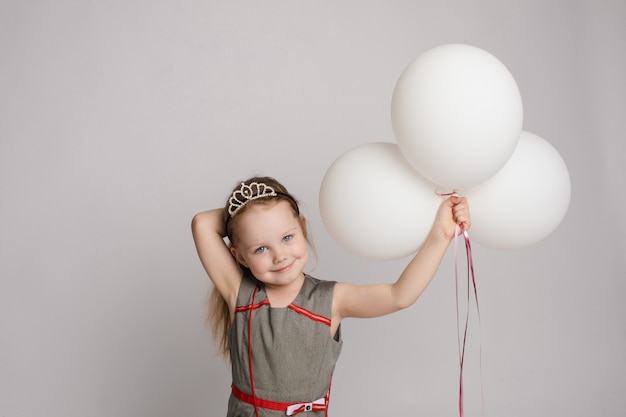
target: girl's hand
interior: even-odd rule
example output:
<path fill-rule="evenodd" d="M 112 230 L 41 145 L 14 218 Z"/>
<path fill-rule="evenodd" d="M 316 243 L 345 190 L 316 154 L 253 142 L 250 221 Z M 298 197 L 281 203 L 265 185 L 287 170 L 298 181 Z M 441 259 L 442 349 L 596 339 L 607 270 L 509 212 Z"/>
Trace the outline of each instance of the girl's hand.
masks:
<path fill-rule="evenodd" d="M 454 237 L 457 224 L 467 230 L 471 227 L 471 223 L 469 207 L 466 197 L 451 196 L 440 205 L 435 221 L 435 227 L 440 234 L 447 239 L 450 240 Z"/>

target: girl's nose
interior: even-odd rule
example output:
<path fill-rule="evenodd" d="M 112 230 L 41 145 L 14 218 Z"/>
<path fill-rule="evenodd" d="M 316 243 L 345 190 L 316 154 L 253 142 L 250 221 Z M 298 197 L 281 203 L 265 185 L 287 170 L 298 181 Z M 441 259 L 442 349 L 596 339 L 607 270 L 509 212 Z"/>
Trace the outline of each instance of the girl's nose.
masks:
<path fill-rule="evenodd" d="M 286 254 L 285 256 L 284 252 L 279 250 L 274 252 L 274 256 L 273 260 L 275 264 L 279 264 L 280 263 L 286 259 Z"/>

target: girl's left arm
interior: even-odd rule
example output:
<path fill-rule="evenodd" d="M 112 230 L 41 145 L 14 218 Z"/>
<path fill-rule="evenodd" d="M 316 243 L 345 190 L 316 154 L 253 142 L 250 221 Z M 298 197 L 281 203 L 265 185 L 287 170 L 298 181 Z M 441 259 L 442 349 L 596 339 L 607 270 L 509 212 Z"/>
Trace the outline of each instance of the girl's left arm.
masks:
<path fill-rule="evenodd" d="M 360 286 L 347 283 L 339 283 L 335 286 L 333 305 L 333 319 L 337 325 L 343 318 L 352 317 L 366 318 L 382 316 L 411 306 L 424 291 L 435 275 L 450 243 L 455 234 L 457 225 L 461 225 L 467 230 L 471 226 L 469 207 L 466 198 L 453 196 L 444 201 L 440 206 L 433 226 L 420 250 L 409 263 L 395 283 Z"/>

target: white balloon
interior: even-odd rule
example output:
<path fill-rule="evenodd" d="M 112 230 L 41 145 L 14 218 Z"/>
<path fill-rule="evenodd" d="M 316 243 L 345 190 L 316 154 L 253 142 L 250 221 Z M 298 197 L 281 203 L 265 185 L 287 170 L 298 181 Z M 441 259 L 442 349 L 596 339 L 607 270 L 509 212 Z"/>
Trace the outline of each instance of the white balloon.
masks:
<path fill-rule="evenodd" d="M 325 226 L 333 238 L 348 251 L 360 257 L 377 260 L 388 260 L 400 258 L 416 251 L 421 247 L 433 224 L 441 199 L 436 193 L 436 186 L 419 175 L 406 160 L 395 143 L 374 142 L 358 146 L 344 153 L 329 167 L 322 181 L 319 196 L 320 213 Z"/>
<path fill-rule="evenodd" d="M 447 44 L 430 49 L 415 59 L 402 73 L 394 89 L 391 106 L 392 126 L 400 149 L 418 172 L 434 183 L 450 189 L 459 189 L 477 184 L 491 177 L 504 165 L 513 152 L 522 129 L 523 113 L 522 99 L 517 84 L 509 71 L 496 57 L 477 47 L 460 44 Z"/>
<path fill-rule="evenodd" d="M 488 180 L 465 191 L 472 214 L 472 226 L 470 233 L 471 239 L 488 247 L 499 249 L 514 249 L 529 246 L 543 239 L 553 232 L 561 222 L 569 206 L 571 190 L 570 177 L 565 163 L 556 149 L 539 136 L 523 131 L 517 146 L 511 158 L 499 172 Z"/>

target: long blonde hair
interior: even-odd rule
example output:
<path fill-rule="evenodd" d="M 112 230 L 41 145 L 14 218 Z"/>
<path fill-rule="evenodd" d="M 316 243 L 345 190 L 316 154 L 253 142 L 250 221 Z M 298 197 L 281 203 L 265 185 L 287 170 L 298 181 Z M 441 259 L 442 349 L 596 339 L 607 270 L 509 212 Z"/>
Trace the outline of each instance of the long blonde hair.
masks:
<path fill-rule="evenodd" d="M 300 212 L 297 201 L 287 190 L 282 184 L 272 177 L 253 177 L 241 182 L 239 182 L 230 195 L 224 208 L 223 220 L 225 225 L 225 233 L 229 240 L 229 245 L 235 244 L 237 239 L 236 232 L 238 220 L 242 214 L 246 212 L 250 207 L 257 205 L 262 205 L 275 204 L 280 201 L 285 201 L 289 202 L 294 212 L 294 216 L 299 216 Z M 217 344 L 218 348 L 218 353 L 228 359 L 230 355 L 230 348 L 228 338 L 228 330 L 231 324 L 231 315 L 228 305 L 226 301 L 214 286 L 210 293 L 208 301 L 208 308 L 207 323 L 211 328 L 213 337 Z M 228 211 L 230 203 L 228 201 L 235 191 L 239 190 L 243 184 L 249 185 L 254 182 L 262 183 L 273 188 L 277 195 L 267 198 L 260 198 L 248 201 L 231 217 Z M 317 258 L 312 242 L 309 238 L 308 233 L 305 233 L 305 237 L 315 256 Z M 239 264 L 243 274 L 247 269 L 244 265 Z"/>
<path fill-rule="evenodd" d="M 209 294 L 208 301 L 208 313 L 206 318 L 206 322 L 211 328 L 213 339 L 216 341 L 218 353 L 226 358 L 230 356 L 227 332 L 231 322 L 229 309 L 228 305 L 217 289 L 213 287 Z"/>

